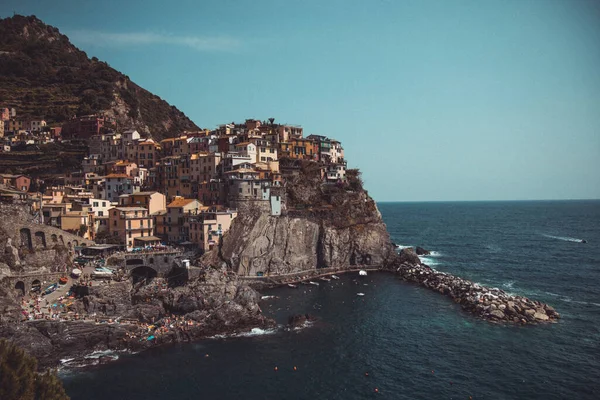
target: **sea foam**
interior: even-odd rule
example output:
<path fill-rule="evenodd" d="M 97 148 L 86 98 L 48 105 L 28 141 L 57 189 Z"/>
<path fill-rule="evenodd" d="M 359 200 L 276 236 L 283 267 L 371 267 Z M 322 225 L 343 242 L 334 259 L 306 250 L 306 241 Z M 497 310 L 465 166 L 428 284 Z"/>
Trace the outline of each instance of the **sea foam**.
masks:
<path fill-rule="evenodd" d="M 547 238 L 550 238 L 565 241 L 582 243 L 582 239 L 570 237 L 557 236 L 551 235 L 543 234 L 541 235 Z"/>

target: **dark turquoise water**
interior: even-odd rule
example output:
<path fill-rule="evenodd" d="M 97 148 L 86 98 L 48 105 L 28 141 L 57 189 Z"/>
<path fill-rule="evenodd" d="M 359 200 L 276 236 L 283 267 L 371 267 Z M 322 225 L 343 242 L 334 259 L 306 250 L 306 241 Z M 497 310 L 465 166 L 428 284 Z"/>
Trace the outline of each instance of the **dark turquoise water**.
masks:
<path fill-rule="evenodd" d="M 600 392 L 600 200 L 562 202 L 390 203 L 379 205 L 393 240 L 400 245 L 421 245 L 436 252 L 426 260 L 437 269 L 460 275 L 475 281 L 539 299 L 552 304 L 564 317 L 558 324 L 528 327 L 503 327 L 476 320 L 441 295 L 399 281 L 387 274 L 369 275 L 366 279 L 350 276 L 315 287 L 303 286 L 299 289 L 279 288 L 268 293 L 281 298 L 264 302 L 263 308 L 283 324 L 291 313 L 308 312 L 320 318 L 313 326 L 297 331 L 280 331 L 251 337 L 207 340 L 197 343 L 155 349 L 138 355 L 123 356 L 115 363 L 80 372 L 62 373 L 65 386 L 73 399 L 240 399 L 365 399 L 379 396 L 392 399 L 493 399 L 599 399 Z M 577 239 L 587 239 L 587 244 L 578 243 Z"/>

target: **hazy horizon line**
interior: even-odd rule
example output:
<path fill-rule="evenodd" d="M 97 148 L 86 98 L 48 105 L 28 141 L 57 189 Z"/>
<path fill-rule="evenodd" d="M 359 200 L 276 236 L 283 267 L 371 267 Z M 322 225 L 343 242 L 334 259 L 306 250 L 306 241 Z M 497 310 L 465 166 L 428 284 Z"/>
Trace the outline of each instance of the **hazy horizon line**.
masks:
<path fill-rule="evenodd" d="M 600 201 L 600 198 L 583 198 L 579 199 L 515 199 L 493 200 L 385 200 L 380 201 L 378 200 L 374 200 L 378 203 L 448 203 L 471 202 L 542 202 L 575 201 Z"/>

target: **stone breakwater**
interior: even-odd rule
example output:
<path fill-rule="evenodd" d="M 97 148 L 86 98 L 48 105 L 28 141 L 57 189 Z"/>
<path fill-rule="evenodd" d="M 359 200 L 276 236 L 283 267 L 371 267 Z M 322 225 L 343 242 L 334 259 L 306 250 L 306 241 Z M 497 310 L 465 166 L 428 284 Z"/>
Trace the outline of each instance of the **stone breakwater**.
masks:
<path fill-rule="evenodd" d="M 410 258 L 412 262 L 404 261 L 396 268 L 396 272 L 403 280 L 416 283 L 450 297 L 464 309 L 482 319 L 497 323 L 528 324 L 555 322 L 560 316 L 551 306 L 522 296 L 511 295 L 500 289 L 486 287 L 470 281 L 445 273 L 436 271 L 414 259 L 410 254 L 401 254 L 400 259 Z"/>

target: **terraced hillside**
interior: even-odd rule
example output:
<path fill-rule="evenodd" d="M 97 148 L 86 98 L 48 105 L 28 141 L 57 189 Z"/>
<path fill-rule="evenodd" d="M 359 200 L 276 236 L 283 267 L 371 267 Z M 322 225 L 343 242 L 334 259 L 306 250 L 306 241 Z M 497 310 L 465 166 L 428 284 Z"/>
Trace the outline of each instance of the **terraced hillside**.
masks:
<path fill-rule="evenodd" d="M 16 15 L 10 18 L 0 19 L 0 105 L 17 108 L 19 117 L 45 118 L 48 122 L 62 122 L 75 115 L 83 115 L 101 112 L 116 118 L 119 128 L 134 128 L 157 139 L 174 136 L 184 130 L 194 130 L 199 129 L 188 117 L 175 107 L 131 81 L 128 77 L 96 58 L 88 58 L 87 54 L 71 44 L 67 36 L 61 34 L 57 28 L 45 24 L 36 17 Z"/>

